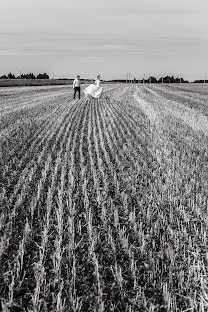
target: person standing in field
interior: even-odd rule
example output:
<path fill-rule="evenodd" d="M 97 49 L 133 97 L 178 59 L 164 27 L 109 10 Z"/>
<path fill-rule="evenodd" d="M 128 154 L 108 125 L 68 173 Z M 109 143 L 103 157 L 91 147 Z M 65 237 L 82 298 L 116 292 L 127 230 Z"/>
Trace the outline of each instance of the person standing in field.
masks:
<path fill-rule="evenodd" d="M 103 91 L 103 87 L 101 86 L 101 82 L 100 75 L 98 75 L 96 79 L 94 84 L 90 84 L 84 91 L 86 98 L 92 98 L 97 99 L 101 98 Z"/>
<path fill-rule="evenodd" d="M 80 78 L 79 74 L 76 79 L 74 79 L 73 83 L 74 95 L 74 99 L 76 98 L 76 94 L 78 91 L 79 100 L 80 98 L 81 84 Z"/>

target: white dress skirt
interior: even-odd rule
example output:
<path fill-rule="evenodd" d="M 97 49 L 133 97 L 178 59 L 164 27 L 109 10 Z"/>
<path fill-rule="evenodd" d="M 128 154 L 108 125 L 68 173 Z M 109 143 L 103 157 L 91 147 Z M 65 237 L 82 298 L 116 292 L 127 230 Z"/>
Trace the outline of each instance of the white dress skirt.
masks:
<path fill-rule="evenodd" d="M 98 79 L 96 79 L 95 82 L 95 84 L 91 84 L 84 90 L 85 96 L 89 98 L 90 97 L 97 98 L 95 99 L 101 98 L 103 91 L 103 87 L 101 85 L 101 81 Z"/>

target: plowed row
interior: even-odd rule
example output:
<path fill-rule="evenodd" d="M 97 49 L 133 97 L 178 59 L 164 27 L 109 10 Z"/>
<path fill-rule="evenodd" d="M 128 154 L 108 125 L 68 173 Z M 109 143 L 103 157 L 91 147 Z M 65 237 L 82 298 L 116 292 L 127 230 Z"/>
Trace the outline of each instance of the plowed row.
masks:
<path fill-rule="evenodd" d="M 202 127 L 199 118 L 206 118 L 206 90 L 169 86 L 118 86 L 106 86 L 106 96 L 100 100 L 71 100 L 72 91 L 67 87 L 40 88 L 11 91 L 7 89 L 1 93 L 0 104 L 1 177 L 0 256 L 0 288 L 1 310 L 6 311 L 190 311 L 204 311 L 208 307 L 207 250 L 207 229 L 208 185 L 206 125 Z M 192 124 L 187 116 L 195 119 L 197 114 L 199 125 Z"/>

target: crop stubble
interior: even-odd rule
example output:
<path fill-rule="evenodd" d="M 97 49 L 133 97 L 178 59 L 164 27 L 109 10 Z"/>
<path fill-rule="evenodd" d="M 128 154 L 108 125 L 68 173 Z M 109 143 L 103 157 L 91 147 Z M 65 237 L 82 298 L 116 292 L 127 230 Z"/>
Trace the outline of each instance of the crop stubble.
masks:
<path fill-rule="evenodd" d="M 123 86 L 107 87 L 107 97 L 100 100 L 70 100 L 73 91 L 65 87 L 50 89 L 46 88 L 21 92 L 5 91 L 0 101 L 1 117 L 0 137 L 1 143 L 1 209 L 0 226 L 1 232 L 0 255 L 0 294 L 2 310 L 8 311 L 204 311 L 207 307 L 207 189 L 207 145 L 206 126 L 194 128 L 187 118 L 181 118 L 180 113 L 187 107 L 186 113 L 206 117 L 206 91 L 200 86 L 192 89 L 188 86 Z"/>

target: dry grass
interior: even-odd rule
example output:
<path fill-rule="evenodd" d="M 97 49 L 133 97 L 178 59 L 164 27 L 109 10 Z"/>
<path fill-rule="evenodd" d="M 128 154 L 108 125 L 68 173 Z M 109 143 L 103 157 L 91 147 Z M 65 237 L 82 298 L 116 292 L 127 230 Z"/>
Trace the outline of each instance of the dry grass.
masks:
<path fill-rule="evenodd" d="M 71 100 L 72 92 L 68 87 L 23 89 L 8 89 L 1 93 L 0 104 L 1 175 L 0 258 L 0 296 L 2 311 L 164 311 L 206 311 L 208 307 L 207 248 L 207 207 L 208 203 L 207 166 L 207 137 L 202 128 L 192 127 L 188 119 L 181 118 L 181 110 L 193 118 L 197 114 L 205 118 L 207 109 L 201 86 L 192 89 L 161 86 L 152 86 L 145 87 L 107 86 L 107 97 L 98 101 Z"/>

